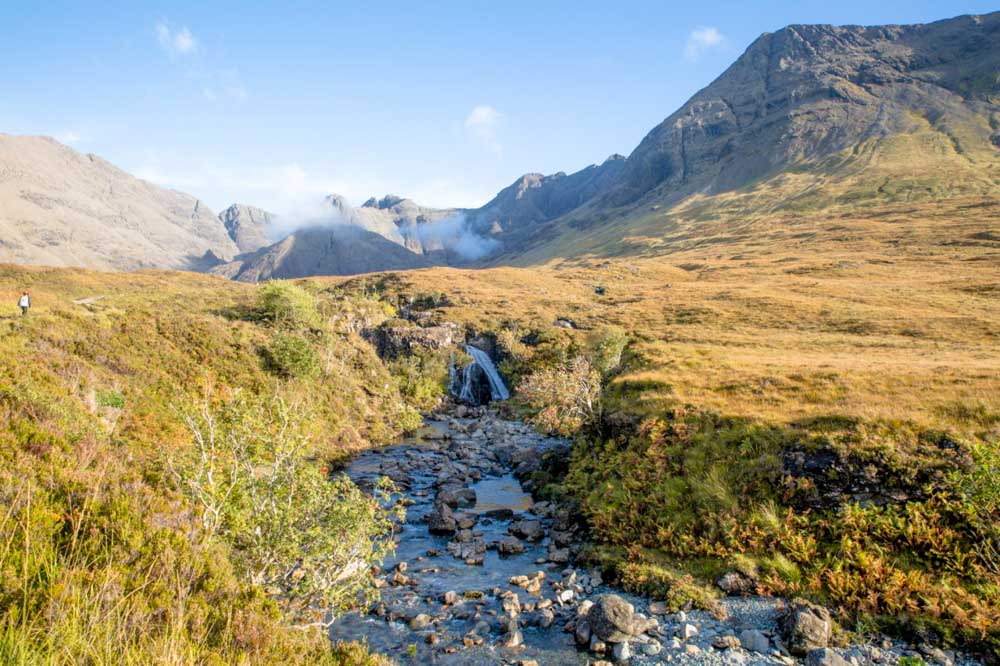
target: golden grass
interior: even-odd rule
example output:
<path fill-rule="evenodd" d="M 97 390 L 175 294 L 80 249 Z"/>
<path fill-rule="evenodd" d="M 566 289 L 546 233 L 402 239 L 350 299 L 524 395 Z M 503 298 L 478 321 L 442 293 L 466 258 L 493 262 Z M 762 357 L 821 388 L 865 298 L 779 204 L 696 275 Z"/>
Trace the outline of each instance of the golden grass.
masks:
<path fill-rule="evenodd" d="M 521 326 L 551 326 L 558 317 L 569 318 L 582 328 L 614 323 L 628 329 L 641 361 L 615 381 L 647 386 L 645 395 L 634 398 L 638 410 L 655 411 L 672 402 L 691 403 L 726 413 L 781 422 L 832 413 L 865 418 L 908 419 L 927 426 L 953 428 L 965 434 L 996 432 L 1000 424 L 989 417 L 1000 412 L 1000 201 L 960 199 L 931 204 L 883 206 L 847 214 L 768 218 L 735 226 L 725 220 L 705 221 L 651 256 L 607 259 L 592 256 L 523 268 L 502 267 L 483 270 L 430 269 L 401 274 L 409 293 L 445 292 L 455 304 L 440 314 L 482 330 L 514 322 Z M 958 417 L 957 405 L 979 405 L 986 421 Z"/>

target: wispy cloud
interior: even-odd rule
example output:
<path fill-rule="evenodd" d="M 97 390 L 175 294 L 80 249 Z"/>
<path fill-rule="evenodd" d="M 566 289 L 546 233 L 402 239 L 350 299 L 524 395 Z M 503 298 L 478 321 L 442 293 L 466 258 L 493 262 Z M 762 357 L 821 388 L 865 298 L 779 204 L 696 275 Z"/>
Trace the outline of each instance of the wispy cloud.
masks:
<path fill-rule="evenodd" d="M 191 31 L 185 26 L 181 26 L 173 29 L 168 22 L 162 20 L 157 22 L 155 29 L 156 38 L 162 48 L 171 56 L 177 56 L 189 54 L 197 49 L 198 43 Z"/>
<path fill-rule="evenodd" d="M 63 131 L 65 132 L 56 133 L 53 138 L 54 138 L 61 143 L 68 145 L 75 145 L 83 140 L 82 136 L 78 132 L 72 131 Z"/>
<path fill-rule="evenodd" d="M 469 113 L 464 122 L 464 127 L 471 137 L 491 151 L 498 154 L 504 149 L 498 138 L 498 131 L 503 115 L 490 105 L 478 105 Z"/>
<path fill-rule="evenodd" d="M 704 26 L 693 29 L 688 37 L 684 50 L 684 59 L 691 62 L 698 60 L 706 51 L 723 46 L 726 42 L 726 38 L 716 27 Z"/>

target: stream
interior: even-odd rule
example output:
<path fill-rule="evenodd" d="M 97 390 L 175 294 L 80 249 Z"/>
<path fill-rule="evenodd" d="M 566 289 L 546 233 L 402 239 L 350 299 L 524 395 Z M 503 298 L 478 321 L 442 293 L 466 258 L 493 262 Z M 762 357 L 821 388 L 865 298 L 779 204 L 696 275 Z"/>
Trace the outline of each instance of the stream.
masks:
<path fill-rule="evenodd" d="M 610 664 L 719 664 L 731 666 L 802 663 L 804 651 L 796 652 L 778 623 L 788 604 L 785 600 L 750 595 L 723 597 L 718 618 L 698 609 L 671 613 L 663 603 L 627 594 L 604 584 L 598 573 L 574 566 L 574 556 L 584 537 L 565 511 L 550 502 L 535 501 L 525 486 L 546 452 L 569 456 L 568 441 L 540 435 L 523 423 L 501 419 L 491 409 L 459 406 L 429 417 L 421 431 L 397 445 L 366 451 L 352 460 L 345 473 L 363 489 L 370 490 L 383 475 L 393 480 L 406 507 L 406 520 L 395 528 L 396 549 L 376 575 L 382 598 L 366 612 L 342 615 L 329 627 L 332 641 L 359 640 L 401 664 L 516 664 L 523 666 Z M 925 646 L 918 648 L 877 636 L 860 644 L 836 648 L 813 649 L 805 663 L 818 666 L 860 666 L 864 664 L 895 664 L 905 655 L 943 666 L 978 663 L 964 656 Z M 809 620 L 809 608 L 800 613 Z"/>

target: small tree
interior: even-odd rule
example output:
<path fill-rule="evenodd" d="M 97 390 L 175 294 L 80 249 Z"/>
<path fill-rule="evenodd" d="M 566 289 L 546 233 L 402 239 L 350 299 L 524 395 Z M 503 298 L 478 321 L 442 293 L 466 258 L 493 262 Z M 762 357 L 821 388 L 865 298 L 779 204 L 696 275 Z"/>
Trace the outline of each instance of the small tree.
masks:
<path fill-rule="evenodd" d="M 544 431 L 564 435 L 574 434 L 584 426 L 596 422 L 600 414 L 601 376 L 585 356 L 577 356 L 568 362 L 537 371 L 528 377 L 519 388 L 520 396 L 537 411 L 531 422 Z"/>
<path fill-rule="evenodd" d="M 316 298 L 309 292 L 299 286 L 287 281 L 275 280 L 266 283 L 258 288 L 258 307 L 262 316 L 279 326 L 298 329 L 318 326 L 321 320 L 317 305 Z"/>
<path fill-rule="evenodd" d="M 587 346 L 590 357 L 594 366 L 602 375 L 606 376 L 618 369 L 621 364 L 622 356 L 628 342 L 628 336 L 625 330 L 617 326 L 607 325 L 596 328 L 587 335 Z"/>
<path fill-rule="evenodd" d="M 299 334 L 282 332 L 278 331 L 274 333 L 269 341 L 262 351 L 267 369 L 277 375 L 286 378 L 298 378 L 314 376 L 319 370 L 320 358 L 309 341 Z"/>
<path fill-rule="evenodd" d="M 247 580 L 279 600 L 294 621 L 313 622 L 356 605 L 359 595 L 368 596 L 374 593 L 369 570 L 393 548 L 391 520 L 395 507 L 388 504 L 390 485 L 380 486 L 375 497 L 367 497 L 344 475 L 328 478 L 323 468 L 304 457 L 313 448 L 301 425 L 307 416 L 280 398 L 260 399 L 238 395 L 217 405 L 207 401 L 183 417 L 195 444 L 190 451 L 171 460 L 169 466 L 179 489 L 201 507 L 201 525 L 205 539 L 223 539 L 233 548 L 233 559 Z"/>

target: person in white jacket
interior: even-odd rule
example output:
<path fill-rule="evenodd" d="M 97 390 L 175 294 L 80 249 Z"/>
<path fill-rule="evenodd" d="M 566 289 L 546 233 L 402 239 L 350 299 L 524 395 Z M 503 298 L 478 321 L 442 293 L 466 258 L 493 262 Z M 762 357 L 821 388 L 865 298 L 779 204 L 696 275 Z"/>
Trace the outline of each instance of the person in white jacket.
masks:
<path fill-rule="evenodd" d="M 21 309 L 22 313 L 22 316 L 27 314 L 29 309 L 31 305 L 31 301 L 30 296 L 28 291 L 25 291 L 18 301 L 18 305 Z"/>

